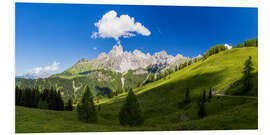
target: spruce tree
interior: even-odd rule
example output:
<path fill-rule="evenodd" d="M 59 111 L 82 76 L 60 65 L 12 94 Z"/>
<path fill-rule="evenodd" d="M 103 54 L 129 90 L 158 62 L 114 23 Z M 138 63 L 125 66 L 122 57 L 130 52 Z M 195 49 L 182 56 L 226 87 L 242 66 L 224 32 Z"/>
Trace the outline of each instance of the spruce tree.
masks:
<path fill-rule="evenodd" d="M 120 112 L 119 114 L 119 118 L 120 124 L 124 126 L 128 125 L 131 126 L 135 126 L 142 125 L 144 121 L 144 120 L 141 114 L 140 106 L 136 97 L 133 91 L 131 90 L 130 90 L 126 99 L 126 101 L 122 107 Z"/>
<path fill-rule="evenodd" d="M 68 103 L 65 109 L 65 110 L 72 111 L 73 109 L 72 103 L 73 105 L 72 99 L 70 99 L 69 98 Z"/>
<path fill-rule="evenodd" d="M 203 95 L 201 97 L 198 102 L 198 108 L 199 106 L 198 113 L 199 118 L 203 118 L 206 114 L 205 105 L 206 100 L 205 91 L 203 91 Z"/>
<path fill-rule="evenodd" d="M 38 104 L 38 108 L 43 109 L 48 109 L 48 104 L 46 100 L 44 100 L 40 99 Z"/>
<path fill-rule="evenodd" d="M 184 103 L 187 104 L 191 102 L 190 93 L 189 88 L 186 89 L 186 90 Z"/>
<path fill-rule="evenodd" d="M 245 87 L 244 90 L 245 92 L 251 89 L 251 77 L 252 79 L 251 72 L 255 69 L 251 66 L 253 66 L 252 62 L 251 58 L 252 60 L 252 57 L 250 55 L 246 61 L 245 60 L 243 75 L 243 82 Z"/>
<path fill-rule="evenodd" d="M 86 85 L 85 90 L 80 102 L 77 107 L 78 116 L 79 120 L 89 123 L 96 123 L 97 121 L 97 114 L 95 106 L 94 105 L 92 92 L 91 94 L 89 87 L 87 86 Z"/>
<path fill-rule="evenodd" d="M 212 88 L 209 89 L 208 97 L 209 101 L 212 97 Z"/>
<path fill-rule="evenodd" d="M 64 110 L 64 103 L 62 99 L 60 91 L 58 91 L 56 97 L 56 110 Z"/>
<path fill-rule="evenodd" d="M 202 99 L 201 99 L 204 104 L 206 101 L 206 91 L 204 90 L 203 92 Z"/>

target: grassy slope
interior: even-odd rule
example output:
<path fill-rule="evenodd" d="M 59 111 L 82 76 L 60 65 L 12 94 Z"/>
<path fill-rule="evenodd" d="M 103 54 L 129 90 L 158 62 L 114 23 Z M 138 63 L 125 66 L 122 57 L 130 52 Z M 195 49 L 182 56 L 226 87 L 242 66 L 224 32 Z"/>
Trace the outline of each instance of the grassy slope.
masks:
<path fill-rule="evenodd" d="M 199 120 L 197 116 L 197 107 L 196 100 L 203 90 L 207 90 L 211 87 L 213 87 L 215 92 L 224 92 L 229 85 L 242 77 L 242 73 L 243 65 L 248 56 L 252 56 L 255 69 L 254 73 L 257 72 L 258 56 L 258 52 L 257 48 L 241 48 L 239 49 L 234 49 L 223 52 L 210 57 L 206 60 L 195 63 L 187 67 L 172 74 L 164 79 L 151 83 L 135 90 L 142 109 L 143 115 L 145 118 L 145 122 L 143 126 L 130 128 L 120 126 L 118 120 L 118 113 L 122 105 L 126 92 L 112 99 L 104 99 L 100 102 L 101 106 L 101 112 L 99 112 L 99 123 L 94 125 L 82 123 L 77 120 L 75 112 L 63 112 L 47 111 L 36 109 L 28 109 L 21 107 L 16 107 L 16 132 L 27 132 L 31 131 L 35 132 L 80 131 L 109 131 L 142 130 L 183 130 L 206 129 L 257 129 L 257 98 L 235 97 L 214 97 L 211 101 L 206 104 L 207 117 Z M 193 102 L 188 105 L 184 106 L 180 109 L 178 107 L 178 102 L 184 99 L 184 92 L 186 88 L 191 88 L 191 97 Z M 32 113 L 36 113 L 42 116 L 31 114 Z"/>

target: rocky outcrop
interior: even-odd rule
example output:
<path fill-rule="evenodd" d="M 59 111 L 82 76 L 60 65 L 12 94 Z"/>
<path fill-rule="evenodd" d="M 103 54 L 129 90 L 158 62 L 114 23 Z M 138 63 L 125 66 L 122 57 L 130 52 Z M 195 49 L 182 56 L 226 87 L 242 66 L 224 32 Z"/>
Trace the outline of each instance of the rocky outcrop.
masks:
<path fill-rule="evenodd" d="M 170 64 L 175 62 L 179 59 L 183 57 L 184 58 L 183 56 L 179 54 L 175 56 L 169 55 L 164 51 L 158 52 L 151 56 L 149 53 L 146 54 L 137 49 L 132 52 L 123 51 L 123 48 L 121 44 L 116 44 L 113 48 L 108 54 L 104 53 L 101 53 L 98 57 L 93 64 L 94 68 L 99 68 L 101 67 L 105 69 L 114 71 L 115 72 L 119 72 L 124 73 L 128 71 L 129 70 L 134 70 L 142 68 L 143 69 L 147 68 L 149 66 L 154 66 L 160 68 L 164 67 Z"/>

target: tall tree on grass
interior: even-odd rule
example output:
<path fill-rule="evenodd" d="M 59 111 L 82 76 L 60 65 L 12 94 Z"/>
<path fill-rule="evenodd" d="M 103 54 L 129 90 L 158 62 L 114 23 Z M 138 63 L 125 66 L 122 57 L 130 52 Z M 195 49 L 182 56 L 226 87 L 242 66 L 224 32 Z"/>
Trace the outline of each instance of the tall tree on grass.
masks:
<path fill-rule="evenodd" d="M 205 106 L 206 98 L 205 91 L 203 91 L 203 95 L 201 97 L 198 102 L 199 109 L 198 110 L 198 114 L 199 118 L 203 118 L 206 114 Z"/>
<path fill-rule="evenodd" d="M 72 111 L 73 109 L 72 103 L 73 105 L 72 99 L 69 99 L 68 102 L 67 107 L 66 105 L 65 110 Z"/>
<path fill-rule="evenodd" d="M 212 97 L 212 88 L 210 88 L 208 94 L 208 99 L 209 101 Z"/>
<path fill-rule="evenodd" d="M 133 91 L 131 90 L 129 90 L 128 97 L 127 95 L 126 101 L 122 107 L 120 112 L 119 114 L 119 118 L 120 124 L 125 126 L 127 125 L 131 126 L 135 126 L 143 124 L 144 120 L 141 114 L 140 106 L 136 97 Z"/>
<path fill-rule="evenodd" d="M 87 87 L 86 85 L 85 90 L 80 102 L 77 107 L 78 116 L 79 120 L 89 123 L 96 123 L 97 121 L 97 114 L 95 106 L 93 100 L 93 96 L 88 86 Z"/>
<path fill-rule="evenodd" d="M 64 110 L 64 101 L 62 99 L 60 91 L 58 91 L 56 95 L 56 104 L 57 102 L 56 106 L 56 110 Z"/>
<path fill-rule="evenodd" d="M 184 103 L 187 104 L 191 102 L 190 93 L 189 88 L 186 89 L 186 90 Z"/>
<path fill-rule="evenodd" d="M 253 66 L 252 62 L 252 58 L 250 55 L 246 61 L 245 60 L 243 75 L 243 82 L 245 87 L 244 91 L 247 91 L 251 89 L 251 77 L 252 79 L 251 72 L 255 69 L 251 66 Z"/>

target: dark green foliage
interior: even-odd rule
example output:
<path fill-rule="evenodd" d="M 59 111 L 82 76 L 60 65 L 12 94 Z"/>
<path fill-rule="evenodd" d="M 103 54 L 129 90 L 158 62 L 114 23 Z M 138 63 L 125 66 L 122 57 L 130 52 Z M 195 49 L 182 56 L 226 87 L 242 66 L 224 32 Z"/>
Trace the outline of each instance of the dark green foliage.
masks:
<path fill-rule="evenodd" d="M 242 43 L 238 43 L 237 46 L 237 48 L 240 48 L 244 47 L 244 44 Z"/>
<path fill-rule="evenodd" d="M 89 123 L 96 123 L 97 121 L 97 114 L 95 106 L 93 100 L 93 96 L 88 86 L 87 87 L 86 85 L 85 90 L 80 102 L 77 107 L 78 116 L 79 120 Z"/>
<path fill-rule="evenodd" d="M 15 104 L 18 105 L 23 105 L 23 100 L 22 102 L 23 98 L 22 100 L 23 96 L 22 94 L 23 94 L 21 89 L 17 86 L 15 88 Z"/>
<path fill-rule="evenodd" d="M 187 104 L 191 102 L 190 93 L 189 89 L 188 87 L 185 94 L 185 98 L 184 103 Z"/>
<path fill-rule="evenodd" d="M 113 98 L 115 94 L 114 94 L 112 90 L 107 94 L 108 98 Z"/>
<path fill-rule="evenodd" d="M 48 106 L 48 105 L 47 101 L 45 101 L 41 99 L 40 100 L 38 104 L 38 108 L 43 109 L 49 109 Z"/>
<path fill-rule="evenodd" d="M 211 100 L 212 96 L 212 88 L 210 88 L 208 94 L 208 100 Z"/>
<path fill-rule="evenodd" d="M 199 106 L 198 113 L 198 117 L 201 118 L 205 117 L 206 115 L 205 103 L 206 101 L 206 93 L 207 92 L 203 91 L 203 95 L 201 97 L 198 102 L 198 108 Z"/>
<path fill-rule="evenodd" d="M 244 65 L 243 78 L 243 82 L 245 87 L 244 90 L 246 93 L 249 89 L 250 91 L 251 85 L 251 77 L 252 79 L 251 72 L 254 70 L 253 65 L 251 60 L 252 58 L 250 55 L 249 57 L 246 61 Z"/>
<path fill-rule="evenodd" d="M 222 45 L 218 45 L 211 47 L 208 51 L 207 50 L 203 56 L 204 58 L 205 59 L 212 55 L 216 54 L 227 49 L 223 43 Z"/>
<path fill-rule="evenodd" d="M 64 110 L 64 101 L 62 100 L 60 91 L 58 91 L 57 94 L 57 109 L 60 110 Z"/>
<path fill-rule="evenodd" d="M 243 43 L 238 43 L 236 47 L 237 48 L 250 47 L 258 47 L 258 38 L 253 39 L 245 40 L 245 42 Z"/>
<path fill-rule="evenodd" d="M 206 101 L 206 91 L 205 90 L 203 91 L 202 100 L 201 100 L 204 104 Z"/>
<path fill-rule="evenodd" d="M 46 89 L 41 93 L 40 93 L 38 88 L 28 88 L 22 89 L 17 86 L 16 86 L 15 90 L 16 96 L 16 103 L 15 101 L 16 105 L 18 105 L 28 107 L 46 109 L 59 110 L 63 110 L 64 108 L 64 106 L 63 101 L 59 90 L 57 93 L 56 90 L 52 88 L 50 90 Z"/>
<path fill-rule="evenodd" d="M 184 100 L 180 101 L 178 104 L 178 108 L 181 109 L 185 106 L 189 104 L 190 102 L 191 104 L 190 91 L 188 87 L 185 92 L 185 96 Z"/>
<path fill-rule="evenodd" d="M 72 111 L 73 109 L 73 104 L 72 106 L 73 102 L 72 99 L 69 99 L 66 107 L 65 106 L 65 110 Z"/>
<path fill-rule="evenodd" d="M 98 105 L 98 111 L 101 111 L 101 105 Z"/>
<path fill-rule="evenodd" d="M 256 39 L 250 39 L 245 41 L 244 46 L 247 47 L 258 47 L 258 38 L 254 38 Z"/>
<path fill-rule="evenodd" d="M 126 99 L 126 101 L 122 107 L 120 112 L 119 114 L 119 118 L 120 124 L 124 126 L 128 125 L 131 126 L 135 126 L 142 125 L 144 121 L 144 120 L 141 113 L 140 106 L 136 97 L 133 91 L 131 90 L 130 90 Z"/>

